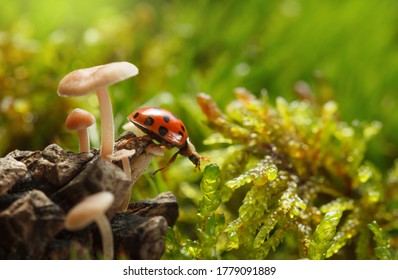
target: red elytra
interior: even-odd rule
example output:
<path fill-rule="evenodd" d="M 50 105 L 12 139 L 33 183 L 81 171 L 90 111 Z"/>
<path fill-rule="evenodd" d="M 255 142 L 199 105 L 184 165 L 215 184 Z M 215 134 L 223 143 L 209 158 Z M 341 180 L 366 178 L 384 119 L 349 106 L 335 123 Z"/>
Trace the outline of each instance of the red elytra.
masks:
<path fill-rule="evenodd" d="M 189 139 L 187 129 L 182 121 L 170 111 L 157 107 L 146 107 L 144 108 L 140 108 L 133 112 L 128 116 L 128 120 L 145 133 L 157 141 L 163 146 L 169 149 L 175 147 L 179 149 L 168 162 L 166 166 L 154 172 L 155 173 L 169 166 L 176 158 L 178 154 L 188 157 L 200 171 L 200 160 L 208 160 L 198 154 L 194 146 Z"/>

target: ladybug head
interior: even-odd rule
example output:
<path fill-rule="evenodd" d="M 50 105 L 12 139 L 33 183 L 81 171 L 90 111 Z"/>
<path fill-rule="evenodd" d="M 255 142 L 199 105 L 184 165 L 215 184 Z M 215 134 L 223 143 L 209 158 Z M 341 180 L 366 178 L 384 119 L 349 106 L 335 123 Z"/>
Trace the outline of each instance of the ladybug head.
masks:
<path fill-rule="evenodd" d="M 200 170 L 200 162 L 202 158 L 199 154 L 195 153 L 194 153 L 189 156 L 188 157 L 191 162 Z"/>
<path fill-rule="evenodd" d="M 194 146 L 187 137 L 186 144 L 183 148 L 180 149 L 179 153 L 184 156 L 188 157 L 188 158 L 196 167 L 196 168 L 200 170 L 200 164 L 201 160 L 208 160 L 207 158 L 203 157 L 196 152 L 196 148 Z"/>

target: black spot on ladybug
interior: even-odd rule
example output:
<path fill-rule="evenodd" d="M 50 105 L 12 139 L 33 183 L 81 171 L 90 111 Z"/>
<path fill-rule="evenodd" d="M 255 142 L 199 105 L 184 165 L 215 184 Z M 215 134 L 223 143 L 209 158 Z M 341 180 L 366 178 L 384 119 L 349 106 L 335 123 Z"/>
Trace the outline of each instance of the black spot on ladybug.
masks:
<path fill-rule="evenodd" d="M 137 118 L 139 115 L 139 113 L 137 111 L 134 116 L 133 117 L 133 118 Z"/>
<path fill-rule="evenodd" d="M 159 131 L 159 135 L 164 136 L 168 133 L 168 129 L 166 127 L 162 126 L 160 126 L 158 130 Z"/>
<path fill-rule="evenodd" d="M 186 131 L 184 126 L 182 124 L 181 127 L 182 131 L 186 132 L 184 131 Z"/>
<path fill-rule="evenodd" d="M 168 116 L 163 116 L 164 121 L 167 123 L 170 121 L 170 117 Z"/>
<path fill-rule="evenodd" d="M 154 119 L 151 117 L 147 117 L 144 122 L 144 125 L 149 126 L 150 126 L 154 123 Z"/>

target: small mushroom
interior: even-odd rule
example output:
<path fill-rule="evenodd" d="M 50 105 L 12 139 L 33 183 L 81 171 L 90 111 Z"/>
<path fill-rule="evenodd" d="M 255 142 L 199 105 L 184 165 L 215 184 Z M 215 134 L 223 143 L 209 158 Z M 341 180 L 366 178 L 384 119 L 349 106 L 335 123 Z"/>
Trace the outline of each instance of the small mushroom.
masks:
<path fill-rule="evenodd" d="M 129 157 L 135 154 L 135 150 L 134 149 L 130 150 L 124 149 L 123 149 L 116 151 L 114 154 L 109 156 L 111 160 L 117 161 L 120 160 L 122 161 L 123 170 L 129 180 L 131 180 L 131 169 L 130 164 Z"/>
<path fill-rule="evenodd" d="M 76 108 L 69 115 L 66 120 L 65 125 L 68 130 L 77 131 L 78 135 L 79 141 L 80 152 L 90 152 L 90 143 L 88 131 L 88 127 L 89 127 L 95 123 L 95 117 L 90 113 L 82 109 Z"/>
<path fill-rule="evenodd" d="M 101 235 L 103 247 L 103 253 L 104 259 L 114 259 L 113 236 L 112 229 L 109 221 L 105 213 L 111 206 L 114 200 L 114 195 L 110 192 L 104 191 L 93 194 L 87 197 L 71 209 L 67 214 L 65 220 L 65 229 L 72 231 L 76 231 L 82 229 L 90 224 L 90 223 L 95 222 L 99 229 Z"/>
<path fill-rule="evenodd" d="M 131 171 L 131 167 L 129 157 L 135 154 L 135 149 L 131 150 L 123 149 L 117 151 L 112 155 L 110 157 L 111 160 L 115 160 L 116 161 L 121 160 L 122 162 L 123 170 L 127 177 L 130 181 L 132 180 Z M 128 205 L 131 199 L 132 184 L 130 184 L 125 194 L 122 202 L 120 207 L 119 208 L 120 211 L 125 211 L 128 207 Z"/>
<path fill-rule="evenodd" d="M 151 144 L 147 146 L 145 150 L 149 153 L 157 156 L 164 156 L 164 150 L 161 148 L 162 147 L 156 144 Z"/>
<path fill-rule="evenodd" d="M 124 124 L 123 123 L 122 129 L 126 131 L 130 131 L 134 133 L 137 137 L 143 136 L 146 134 L 131 122 L 129 122 Z"/>
<path fill-rule="evenodd" d="M 114 144 L 114 126 L 112 106 L 109 94 L 107 87 L 113 84 L 134 76 L 138 74 L 138 68 L 134 65 L 128 62 L 113 62 L 113 63 L 76 70 L 65 76 L 60 82 L 58 89 L 58 95 L 69 97 L 81 96 L 93 91 L 96 91 L 100 108 L 101 124 L 101 142 L 102 140 L 100 155 L 106 160 L 110 160 L 109 155 L 113 154 Z"/>

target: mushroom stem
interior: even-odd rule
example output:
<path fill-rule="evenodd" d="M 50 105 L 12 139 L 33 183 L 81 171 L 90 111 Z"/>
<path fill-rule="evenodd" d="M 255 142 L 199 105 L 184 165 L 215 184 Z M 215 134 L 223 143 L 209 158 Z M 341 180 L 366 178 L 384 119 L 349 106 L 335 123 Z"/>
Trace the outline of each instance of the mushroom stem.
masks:
<path fill-rule="evenodd" d="M 132 188 L 130 184 L 128 188 L 129 189 L 127 189 L 122 201 L 122 202 L 119 208 L 119 211 L 123 212 L 127 210 L 131 199 L 131 194 Z"/>
<path fill-rule="evenodd" d="M 124 211 L 126 211 L 130 202 L 131 198 L 132 186 L 132 184 L 130 184 L 126 191 L 121 204 L 119 208 L 119 210 Z M 131 167 L 130 162 L 128 157 L 126 157 L 122 159 L 122 164 L 124 172 L 129 180 L 131 181 L 132 177 L 131 176 Z"/>
<path fill-rule="evenodd" d="M 119 210 L 123 212 L 127 210 L 131 197 L 132 187 L 149 165 L 154 155 L 150 154 L 145 154 L 138 156 L 134 161 L 132 167 L 128 161 L 128 166 L 125 166 L 124 159 L 122 161 L 124 171 L 128 177 L 131 182 L 123 198 L 123 200 L 119 208 Z M 128 170 L 129 175 L 127 175 L 126 170 Z M 129 161 L 128 158 L 126 159 Z"/>
<path fill-rule="evenodd" d="M 153 155 L 151 154 L 143 154 L 138 157 L 135 160 L 132 167 L 133 172 L 132 173 L 132 178 L 131 180 L 133 185 L 137 181 L 140 176 L 144 173 L 146 169 L 149 165 L 153 157 Z"/>
<path fill-rule="evenodd" d="M 92 114 L 82 109 L 76 108 L 69 114 L 66 120 L 65 124 L 66 128 L 70 130 L 77 131 L 79 142 L 79 152 L 90 152 L 90 144 L 89 139 L 88 128 L 95 123 L 95 119 Z"/>
<path fill-rule="evenodd" d="M 130 180 L 131 182 L 131 169 L 130 162 L 128 157 L 124 157 L 122 160 L 122 163 L 123 169 L 129 181 Z"/>
<path fill-rule="evenodd" d="M 101 234 L 103 249 L 103 255 L 104 259 L 111 260 L 114 258 L 113 237 L 112 229 L 109 221 L 105 214 L 103 214 L 96 217 L 95 220 Z"/>
<path fill-rule="evenodd" d="M 90 150 L 90 143 L 88 131 L 87 129 L 82 129 L 84 130 L 78 130 L 79 145 L 79 149 L 81 153 L 84 152 L 89 152 Z"/>
<path fill-rule="evenodd" d="M 99 104 L 100 109 L 101 125 L 101 149 L 100 153 L 104 160 L 111 161 L 108 155 L 112 155 L 114 150 L 114 126 L 112 105 L 108 91 L 107 87 L 98 88 L 96 92 Z"/>
<path fill-rule="evenodd" d="M 128 180 L 131 181 L 132 178 L 131 173 L 131 167 L 129 157 L 135 154 L 136 150 L 129 150 L 123 149 L 117 151 L 113 154 L 109 156 L 111 160 L 121 160 L 122 164 L 123 170 Z M 119 205 L 119 210 L 123 212 L 127 209 L 131 198 L 131 187 L 133 183 L 131 182 L 128 188 L 125 193 L 122 201 L 120 207 Z"/>

